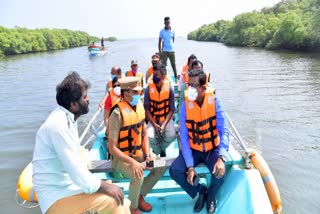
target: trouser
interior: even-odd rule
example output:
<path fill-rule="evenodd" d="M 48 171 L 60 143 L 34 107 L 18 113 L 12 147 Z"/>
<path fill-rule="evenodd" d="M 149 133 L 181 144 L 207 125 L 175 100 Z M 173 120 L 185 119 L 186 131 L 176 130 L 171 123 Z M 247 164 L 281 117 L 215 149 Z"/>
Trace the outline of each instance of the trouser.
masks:
<path fill-rule="evenodd" d="M 167 66 L 167 59 L 169 58 L 174 74 L 175 80 L 176 83 L 177 81 L 177 73 L 175 59 L 175 52 L 169 52 L 163 51 L 161 54 L 161 63 L 166 66 Z"/>
<path fill-rule="evenodd" d="M 152 169 L 146 178 L 137 178 L 132 170 L 131 165 L 113 157 L 112 163 L 112 167 L 114 168 L 123 174 L 130 179 L 129 189 L 129 193 L 128 197 L 131 202 L 131 207 L 134 209 L 138 207 L 138 203 L 139 195 L 141 194 L 144 196 L 146 196 L 162 176 L 164 173 L 166 169 L 166 167 L 161 167 Z M 154 161 L 157 157 L 154 153 L 151 153 L 151 157 Z M 138 162 L 142 162 L 144 160 L 140 159 L 139 158 Z"/>
<path fill-rule="evenodd" d="M 148 123 L 147 127 L 147 131 L 149 139 L 150 146 L 155 154 L 157 154 L 157 155 L 161 153 L 161 151 L 165 151 L 166 148 L 175 140 L 176 136 L 176 134 L 174 124 L 172 118 L 167 124 L 161 138 L 159 140 L 159 136 L 157 135 L 153 125 L 150 123 Z"/>
<path fill-rule="evenodd" d="M 124 204 L 118 206 L 115 199 L 107 195 L 102 193 L 98 193 L 88 194 L 83 193 L 61 199 L 57 201 L 47 210 L 46 214 L 61 214 L 65 213 L 72 214 L 85 214 L 89 213 L 110 214 L 118 213 L 125 214 L 130 214 L 129 205 L 130 207 L 130 201 L 126 198 L 124 198 Z"/>
<path fill-rule="evenodd" d="M 194 161 L 194 167 L 201 163 L 205 164 L 211 173 L 211 180 L 210 185 L 208 189 L 208 200 L 214 200 L 217 192 L 223 183 L 224 177 L 217 179 L 212 173 L 214 165 L 218 159 L 219 155 L 218 149 L 217 149 L 206 152 L 200 152 L 192 149 L 192 154 Z M 187 169 L 183 155 L 180 150 L 179 155 L 172 164 L 169 171 L 172 178 L 174 180 L 188 193 L 190 197 L 194 198 L 200 190 L 201 184 L 194 186 L 190 185 L 187 181 Z"/>

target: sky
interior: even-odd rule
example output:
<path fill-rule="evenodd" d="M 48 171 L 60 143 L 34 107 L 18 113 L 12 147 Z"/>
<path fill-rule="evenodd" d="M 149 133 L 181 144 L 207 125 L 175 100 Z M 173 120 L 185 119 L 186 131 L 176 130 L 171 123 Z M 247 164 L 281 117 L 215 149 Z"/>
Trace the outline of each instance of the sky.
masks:
<path fill-rule="evenodd" d="M 15 26 L 30 28 L 64 28 L 74 30 L 79 30 L 87 32 L 91 35 L 102 37 L 115 36 L 120 39 L 135 38 L 149 38 L 158 37 L 160 29 L 164 27 L 163 18 L 168 15 L 171 19 L 171 26 L 175 30 L 176 36 L 181 36 L 186 37 L 188 33 L 200 27 L 204 24 L 208 24 L 222 19 L 227 20 L 232 20 L 235 16 L 245 12 L 251 12 L 254 10 L 259 10 L 265 7 L 270 7 L 281 1 L 279 0 L 0 0 L 0 26 L 11 28 Z"/>

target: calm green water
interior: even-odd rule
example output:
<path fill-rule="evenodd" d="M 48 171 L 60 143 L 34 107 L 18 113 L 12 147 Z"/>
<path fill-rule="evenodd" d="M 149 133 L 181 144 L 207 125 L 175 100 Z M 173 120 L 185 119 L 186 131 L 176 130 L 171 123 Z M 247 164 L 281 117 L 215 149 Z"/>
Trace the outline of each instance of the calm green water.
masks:
<path fill-rule="evenodd" d="M 277 52 L 245 48 L 230 48 L 218 43 L 196 42 L 178 38 L 176 42 L 176 56 L 177 66 L 180 71 L 190 53 L 195 53 L 204 64 L 205 70 L 211 71 L 211 78 L 218 95 L 222 98 L 225 108 L 234 122 L 243 138 L 250 146 L 258 149 L 270 165 L 281 192 L 283 201 L 284 213 L 320 213 L 320 184 L 320 111 L 320 54 Z M 157 49 L 157 39 L 125 40 L 107 44 L 109 51 L 104 57 L 89 58 L 85 47 L 47 53 L 32 54 L 21 56 L 15 56 L 0 60 L 0 116 L 1 120 L 0 124 L 0 201 L 1 213 L 40 213 L 38 208 L 31 210 L 19 207 L 14 200 L 17 179 L 22 169 L 31 161 L 36 131 L 44 121 L 52 109 L 56 106 L 55 97 L 55 87 L 64 78 L 68 72 L 75 70 L 91 82 L 92 86 L 89 92 L 91 112 L 79 121 L 82 126 L 90 119 L 97 109 L 97 105 L 104 93 L 104 88 L 111 66 L 120 65 L 124 71 L 129 69 L 131 59 L 138 59 L 140 70 L 146 71 L 150 62 L 150 57 Z"/>

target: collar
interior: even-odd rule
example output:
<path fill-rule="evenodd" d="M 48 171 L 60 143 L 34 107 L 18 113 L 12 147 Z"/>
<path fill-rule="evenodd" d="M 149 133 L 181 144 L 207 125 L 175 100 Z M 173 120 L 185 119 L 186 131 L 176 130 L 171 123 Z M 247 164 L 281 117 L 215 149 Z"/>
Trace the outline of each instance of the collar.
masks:
<path fill-rule="evenodd" d="M 74 116 L 75 117 L 73 113 L 70 112 L 70 111 L 63 107 L 59 105 L 59 108 L 66 113 L 67 116 L 71 121 L 73 123 L 77 122 L 74 120 Z"/>

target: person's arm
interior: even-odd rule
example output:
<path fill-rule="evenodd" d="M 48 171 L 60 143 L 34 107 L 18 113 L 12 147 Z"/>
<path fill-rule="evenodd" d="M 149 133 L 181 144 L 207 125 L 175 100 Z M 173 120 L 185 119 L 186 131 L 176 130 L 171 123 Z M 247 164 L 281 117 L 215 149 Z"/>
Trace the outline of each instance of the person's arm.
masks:
<path fill-rule="evenodd" d="M 229 148 L 229 131 L 227 123 L 227 119 L 225 113 L 221 100 L 217 97 L 215 96 L 216 115 L 217 126 L 218 134 L 219 132 L 220 142 L 218 147 L 219 149 L 219 156 L 227 156 Z"/>
<path fill-rule="evenodd" d="M 192 154 L 192 151 L 190 147 L 189 141 L 188 130 L 186 126 L 186 104 L 184 100 L 183 102 L 180 109 L 180 129 L 179 127 L 180 135 L 181 151 L 185 161 L 187 169 L 194 166 L 194 162 Z"/>
<path fill-rule="evenodd" d="M 104 105 L 104 122 L 107 129 L 108 127 L 108 123 L 109 115 L 111 107 L 111 96 L 108 95 Z M 107 130 L 106 131 L 107 133 Z"/>
<path fill-rule="evenodd" d="M 145 156 L 150 158 L 150 147 L 149 140 L 147 132 L 146 124 L 144 122 L 142 129 L 143 138 L 142 139 L 142 148 L 143 152 L 145 155 Z"/>
<path fill-rule="evenodd" d="M 173 44 L 175 41 L 175 32 L 173 30 Z"/>
<path fill-rule="evenodd" d="M 158 47 L 159 52 L 161 55 L 162 51 L 162 29 L 159 34 Z"/>
<path fill-rule="evenodd" d="M 147 86 L 147 87 L 144 94 L 144 106 L 146 114 L 146 117 L 150 123 L 154 126 L 155 129 L 158 133 L 158 130 L 160 127 L 154 120 L 150 111 L 150 101 L 149 90 L 149 86 Z"/>
<path fill-rule="evenodd" d="M 61 162 L 63 167 L 74 183 L 81 188 L 84 193 L 90 194 L 95 192 L 99 189 L 101 184 L 101 180 L 91 173 L 87 168 L 86 162 L 80 157 L 80 147 L 79 142 L 75 142 L 76 140 L 72 134 L 71 134 L 69 129 L 63 126 L 55 127 L 49 130 L 48 129 L 48 134 L 51 141 L 53 145 L 55 151 L 58 157 Z"/>
<path fill-rule="evenodd" d="M 167 116 L 161 127 L 162 130 L 164 130 L 167 124 L 171 119 L 175 111 L 175 107 L 174 96 L 173 88 L 171 87 L 170 86 L 169 103 L 169 109 L 170 111 Z"/>

